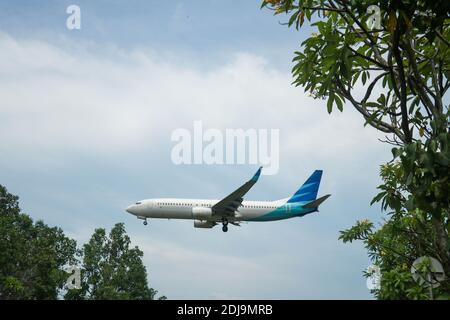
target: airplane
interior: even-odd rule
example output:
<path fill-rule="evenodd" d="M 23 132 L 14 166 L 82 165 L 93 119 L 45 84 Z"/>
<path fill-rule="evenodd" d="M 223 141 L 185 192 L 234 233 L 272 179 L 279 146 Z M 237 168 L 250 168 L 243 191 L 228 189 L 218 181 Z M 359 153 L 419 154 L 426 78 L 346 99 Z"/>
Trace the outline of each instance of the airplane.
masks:
<path fill-rule="evenodd" d="M 147 225 L 147 218 L 180 219 L 189 219 L 194 220 L 194 228 L 212 228 L 218 224 L 222 224 L 222 232 L 228 232 L 228 224 L 239 226 L 241 222 L 251 221 L 256 222 L 281 220 L 296 217 L 301 217 L 314 212 L 318 212 L 318 208 L 330 195 L 330 194 L 317 198 L 318 191 L 322 175 L 322 170 L 315 170 L 302 186 L 289 198 L 272 201 L 244 201 L 244 196 L 258 180 L 261 173 L 262 167 L 260 167 L 251 179 L 233 192 L 221 200 L 189 199 L 162 198 L 141 200 L 127 207 L 126 211 L 140 219 L 144 220 L 144 225 Z"/>

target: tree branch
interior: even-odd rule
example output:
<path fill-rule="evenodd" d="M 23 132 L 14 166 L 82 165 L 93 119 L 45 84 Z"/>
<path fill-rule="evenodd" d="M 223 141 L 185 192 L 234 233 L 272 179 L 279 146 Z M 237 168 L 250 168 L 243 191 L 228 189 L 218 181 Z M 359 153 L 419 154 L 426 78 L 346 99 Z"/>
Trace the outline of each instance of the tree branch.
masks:
<path fill-rule="evenodd" d="M 391 133 L 396 134 L 403 142 L 404 140 L 402 133 L 395 127 L 381 120 L 377 119 L 371 119 L 371 115 L 354 99 L 349 91 L 345 89 L 344 84 L 339 80 L 341 79 L 336 79 L 336 83 L 341 94 L 348 100 L 349 100 L 357 111 L 362 114 L 367 123 L 379 130 L 386 133 Z"/>
<path fill-rule="evenodd" d="M 372 92 L 374 87 L 379 80 L 385 76 L 389 74 L 389 72 L 384 72 L 379 75 L 372 81 L 368 87 L 368 88 L 364 97 L 361 101 L 362 106 L 363 105 L 366 103 Z"/>
<path fill-rule="evenodd" d="M 447 41 L 438 30 L 435 30 L 436 34 L 441 41 L 445 43 L 449 48 L 450 46 L 450 42 Z"/>
<path fill-rule="evenodd" d="M 387 65 L 387 64 L 386 60 L 382 57 L 381 53 L 379 52 L 377 42 L 373 39 L 372 35 L 368 31 L 356 17 L 346 4 L 345 1 L 339 0 L 335 0 L 342 5 L 345 11 L 362 31 L 365 36 L 367 37 L 368 41 L 365 40 L 365 43 L 369 45 L 372 49 L 377 60 L 383 65 Z M 354 31 L 361 35 L 353 26 L 344 14 L 340 13 L 339 13 L 341 16 Z M 330 4 L 333 6 L 334 5 L 332 1 L 330 0 Z"/>
<path fill-rule="evenodd" d="M 440 89 L 437 72 L 434 60 L 431 59 L 430 61 L 430 65 L 432 70 L 431 72 L 432 78 L 432 82 L 435 90 L 435 94 L 434 99 L 435 97 L 435 103 L 439 113 L 442 113 L 443 109 L 442 98 L 440 94 L 441 90 Z"/>
<path fill-rule="evenodd" d="M 385 65 L 374 59 L 368 56 L 362 54 L 357 51 L 350 46 L 346 44 L 345 46 L 356 55 L 365 59 L 366 60 L 375 64 L 384 70 L 388 70 L 389 68 L 389 66 L 387 65 Z"/>
<path fill-rule="evenodd" d="M 438 116 L 435 106 L 430 99 L 424 89 L 426 86 L 424 85 L 418 69 L 413 50 L 412 51 L 411 41 L 404 41 L 403 45 L 407 54 L 409 63 L 413 73 L 414 77 L 410 76 L 413 84 L 415 84 L 417 91 L 419 97 L 422 103 L 433 115 L 436 119 Z"/>

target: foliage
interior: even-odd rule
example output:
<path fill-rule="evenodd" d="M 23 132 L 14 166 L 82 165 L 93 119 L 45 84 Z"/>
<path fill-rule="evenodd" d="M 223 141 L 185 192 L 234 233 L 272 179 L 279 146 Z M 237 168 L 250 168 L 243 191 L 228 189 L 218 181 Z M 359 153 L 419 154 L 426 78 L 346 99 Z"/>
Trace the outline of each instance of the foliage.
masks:
<path fill-rule="evenodd" d="M 385 142 L 395 146 L 392 151 L 394 159 L 380 168 L 383 184 L 379 186 L 380 192 L 371 203 L 381 202 L 383 210 L 388 212 L 388 218 L 378 229 L 368 220 L 358 222 L 351 228 L 341 232 L 340 239 L 347 243 L 357 239 L 363 241 L 371 258 L 382 271 L 381 288 L 373 293 L 380 299 L 424 299 L 430 297 L 427 291 L 412 280 L 410 269 L 412 262 L 417 258 L 424 255 L 432 256 L 441 261 L 448 279 L 450 275 L 450 202 L 450 129 L 449 123 L 450 113 L 446 94 L 450 86 L 450 56 L 449 1 L 413 0 L 386 1 L 377 0 L 264 0 L 262 6 L 273 10 L 276 15 L 285 14 L 290 16 L 286 24 L 299 29 L 307 22 L 317 30 L 301 44 L 301 49 L 295 53 L 293 70 L 294 84 L 302 87 L 315 98 L 327 99 L 327 109 L 330 114 L 335 106 L 341 112 L 347 103 L 360 113 L 365 123 L 386 134 Z M 379 25 L 369 26 L 369 20 L 373 18 L 373 4 L 380 8 Z M 439 297 L 448 297 L 450 293 L 449 281 L 445 281 L 437 291 Z"/>
<path fill-rule="evenodd" d="M 346 100 L 362 115 L 366 123 L 384 132 L 392 135 L 393 143 L 409 143 L 418 137 L 430 137 L 433 133 L 430 123 L 432 119 L 437 120 L 445 114 L 443 98 L 449 87 L 450 37 L 448 14 L 450 10 L 450 1 L 425 1 L 405 0 L 401 1 L 341 0 L 328 1 L 322 0 L 265 0 L 262 5 L 274 9 L 276 14 L 286 13 L 291 15 L 287 25 L 300 28 L 307 19 L 318 30 L 302 43 L 301 51 L 295 52 L 293 72 L 294 84 L 302 87 L 318 98 L 327 98 L 327 108 L 330 113 L 335 105 L 342 112 Z M 367 22 L 370 15 L 368 9 L 370 5 L 377 5 L 381 8 L 380 29 L 369 29 Z M 365 90 L 364 94 L 358 97 L 358 90 Z"/>
<path fill-rule="evenodd" d="M 434 295 L 438 297 L 448 297 L 450 290 L 450 286 L 448 258 L 449 246 L 448 236 L 450 229 L 448 212 L 450 196 L 449 163 L 450 163 L 449 134 L 442 134 L 435 138 L 427 140 L 424 144 L 418 142 L 410 144 L 403 148 L 394 148 L 393 153 L 397 160 L 382 166 L 380 173 L 384 183 L 378 187 L 381 191 L 371 202 L 381 201 L 383 209 L 387 210 L 391 209 L 390 218 L 379 230 L 374 231 L 374 225 L 368 221 L 359 222 L 351 228 L 341 232 L 340 238 L 345 242 L 350 242 L 354 240 L 363 240 L 371 258 L 382 270 L 382 275 L 381 289 L 374 292 L 379 299 L 425 298 L 430 296 L 419 286 L 411 281 L 410 268 L 415 259 L 422 256 L 431 256 L 437 258 L 444 266 L 447 278 Z"/>
<path fill-rule="evenodd" d="M 117 223 L 107 237 L 105 229 L 96 229 L 89 242 L 83 246 L 82 255 L 83 259 L 82 266 L 82 286 L 81 290 L 73 289 L 67 293 L 66 298 L 76 299 L 154 299 L 158 291 L 148 287 L 146 267 L 142 263 L 143 252 L 138 247 L 130 248 L 131 241 L 125 231 L 123 223 Z M 164 296 L 159 299 L 165 299 Z"/>
<path fill-rule="evenodd" d="M 435 251 L 434 247 L 435 235 L 430 223 L 425 221 L 419 222 L 420 212 L 417 210 L 407 216 L 388 219 L 378 230 L 370 221 L 358 221 L 356 225 L 347 230 L 341 232 L 340 239 L 346 242 L 351 242 L 355 240 L 362 240 L 367 248 L 369 256 L 380 269 L 382 274 L 380 289 L 372 290 L 376 297 L 380 299 L 428 299 L 429 295 L 428 290 L 414 281 L 411 274 L 411 268 L 412 264 L 417 257 L 426 256 L 435 256 Z M 450 282 L 444 281 L 439 288 L 434 290 L 435 297 L 443 296 L 450 291 Z"/>
<path fill-rule="evenodd" d="M 60 290 L 64 286 L 67 276 L 63 266 L 74 262 L 74 255 L 76 251 L 76 242 L 66 237 L 60 228 L 50 227 L 40 221 L 34 223 L 28 215 L 20 212 L 18 197 L 7 192 L 6 188 L 0 185 L 0 299 L 56 299 Z"/>
<path fill-rule="evenodd" d="M 65 299 L 155 299 L 157 291 L 148 287 L 146 269 L 142 262 L 143 253 L 138 247 L 130 248 L 130 239 L 125 232 L 124 225 L 120 223 L 116 224 L 107 238 L 104 229 L 96 229 L 89 242 L 83 246 L 82 250 L 77 250 L 75 241 L 65 236 L 60 228 L 48 226 L 41 221 L 33 222 L 30 216 L 21 212 L 18 201 L 18 197 L 7 192 L 6 188 L 0 185 L 0 299 L 59 299 L 66 290 Z M 66 266 L 79 264 L 79 256 L 83 260 L 82 281 L 82 290 L 71 289 L 67 291 L 65 286 L 69 275 L 65 270 Z M 167 299 L 164 295 L 158 299 Z"/>

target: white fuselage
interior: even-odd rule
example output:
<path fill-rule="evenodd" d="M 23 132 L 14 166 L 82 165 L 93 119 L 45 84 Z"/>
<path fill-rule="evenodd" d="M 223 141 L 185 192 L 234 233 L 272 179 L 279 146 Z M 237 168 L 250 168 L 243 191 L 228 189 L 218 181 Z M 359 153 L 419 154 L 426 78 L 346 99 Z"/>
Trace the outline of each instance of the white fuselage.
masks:
<path fill-rule="evenodd" d="M 211 208 L 220 200 L 190 199 L 163 198 L 159 199 L 150 199 L 139 201 L 135 204 L 128 207 L 126 210 L 131 213 L 142 219 L 151 218 L 174 219 L 186 219 L 203 220 L 219 222 L 223 218 L 211 214 Z M 277 209 L 281 206 L 286 203 L 287 199 L 275 201 L 244 201 L 234 216 L 229 218 L 230 222 L 235 221 L 249 221 L 269 213 Z"/>

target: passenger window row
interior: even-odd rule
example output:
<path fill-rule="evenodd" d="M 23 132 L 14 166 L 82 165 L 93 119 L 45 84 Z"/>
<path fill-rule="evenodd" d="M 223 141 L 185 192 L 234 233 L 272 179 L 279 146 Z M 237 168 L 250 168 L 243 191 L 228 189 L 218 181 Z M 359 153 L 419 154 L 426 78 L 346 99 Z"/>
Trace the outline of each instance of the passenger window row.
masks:
<path fill-rule="evenodd" d="M 158 206 L 198 206 L 208 207 L 212 207 L 212 205 L 210 204 L 196 204 L 178 203 L 169 203 L 161 202 L 163 203 L 158 203 Z M 259 206 L 251 205 L 253 206 L 247 205 L 241 205 L 242 207 L 247 208 L 265 208 L 269 209 L 269 208 L 273 209 L 277 207 L 273 206 Z"/>

